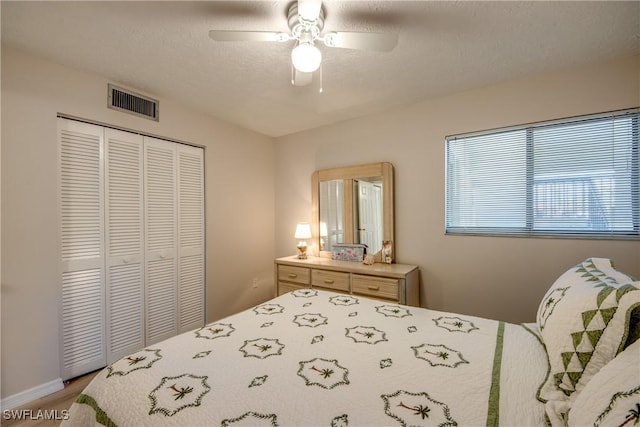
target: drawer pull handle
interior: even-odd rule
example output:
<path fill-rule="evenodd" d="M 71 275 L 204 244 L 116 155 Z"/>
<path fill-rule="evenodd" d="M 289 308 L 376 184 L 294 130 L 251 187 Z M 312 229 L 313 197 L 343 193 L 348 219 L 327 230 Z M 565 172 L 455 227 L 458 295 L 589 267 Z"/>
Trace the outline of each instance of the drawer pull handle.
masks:
<path fill-rule="evenodd" d="M 379 291 L 380 289 L 380 287 L 378 286 L 368 286 L 368 289 L 374 291 Z"/>
<path fill-rule="evenodd" d="M 292 279 L 293 279 L 297 277 L 297 274 L 291 273 L 287 276 Z"/>
<path fill-rule="evenodd" d="M 326 284 L 333 284 L 334 282 L 334 280 L 332 279 L 325 279 L 324 282 Z"/>

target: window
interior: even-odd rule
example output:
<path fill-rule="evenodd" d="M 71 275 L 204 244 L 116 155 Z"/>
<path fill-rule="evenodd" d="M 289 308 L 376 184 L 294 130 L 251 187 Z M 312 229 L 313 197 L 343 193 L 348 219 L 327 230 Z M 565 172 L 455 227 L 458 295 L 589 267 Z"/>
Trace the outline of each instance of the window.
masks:
<path fill-rule="evenodd" d="M 530 235 L 640 238 L 640 164 L 639 131 L 640 109 L 634 109 L 610 113 L 462 135 L 446 137 L 446 234 Z"/>

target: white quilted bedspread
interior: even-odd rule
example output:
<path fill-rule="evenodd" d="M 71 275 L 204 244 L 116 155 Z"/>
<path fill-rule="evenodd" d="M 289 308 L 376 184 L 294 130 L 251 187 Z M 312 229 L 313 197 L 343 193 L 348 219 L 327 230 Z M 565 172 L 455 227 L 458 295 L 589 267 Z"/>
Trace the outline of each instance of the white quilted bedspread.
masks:
<path fill-rule="evenodd" d="M 382 302 L 355 296 L 305 289 L 281 296 L 261 305 L 144 349 L 113 363 L 95 377 L 71 408 L 68 426 L 100 424 L 127 426 L 149 425 L 218 426 L 529 426 L 544 425 L 544 407 L 536 399 L 537 388 L 544 380 L 547 364 L 544 348 L 534 334 L 523 326 L 474 317 Z"/>

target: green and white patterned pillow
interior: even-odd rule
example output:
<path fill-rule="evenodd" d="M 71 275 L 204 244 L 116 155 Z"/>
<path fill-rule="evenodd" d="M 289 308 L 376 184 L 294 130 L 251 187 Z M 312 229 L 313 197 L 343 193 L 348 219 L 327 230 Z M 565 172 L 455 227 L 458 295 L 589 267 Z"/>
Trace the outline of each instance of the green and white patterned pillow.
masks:
<path fill-rule="evenodd" d="M 616 270 L 609 259 L 590 258 L 561 275 L 547 292 L 538 309 L 537 321 L 549 360 L 549 373 L 538 394 L 539 399 L 545 403 L 547 413 L 552 425 L 563 424 L 573 401 L 590 380 L 598 371 L 635 340 L 640 332 L 637 317 L 640 313 L 640 284 L 631 277 Z"/>
<path fill-rule="evenodd" d="M 640 418 L 640 341 L 636 341 L 600 370 L 580 393 L 573 404 L 568 415 L 568 426 L 593 426 L 597 427 L 612 426 L 629 426 L 638 425 Z"/>

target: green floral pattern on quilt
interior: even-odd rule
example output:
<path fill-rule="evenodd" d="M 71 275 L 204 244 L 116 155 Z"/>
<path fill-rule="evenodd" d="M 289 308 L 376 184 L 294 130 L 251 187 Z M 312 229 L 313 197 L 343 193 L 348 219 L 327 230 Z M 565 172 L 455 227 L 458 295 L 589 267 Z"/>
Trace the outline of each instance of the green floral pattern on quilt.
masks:
<path fill-rule="evenodd" d="M 285 345 L 281 343 L 276 339 L 259 338 L 252 340 L 246 340 L 243 345 L 239 350 L 244 354 L 244 357 L 254 357 L 260 359 L 264 359 L 271 356 L 281 355 Z"/>
<path fill-rule="evenodd" d="M 386 317 L 394 317 L 401 318 L 412 315 L 408 308 L 395 305 L 384 305 L 382 306 L 377 306 L 376 311 Z"/>
<path fill-rule="evenodd" d="M 303 327 L 308 327 L 313 328 L 324 325 L 328 324 L 328 318 L 320 313 L 306 313 L 302 314 L 296 315 L 295 314 L 293 322 L 297 324 L 298 326 Z"/>
<path fill-rule="evenodd" d="M 199 406 L 205 394 L 207 394 L 211 388 L 207 383 L 207 377 L 190 374 L 182 374 L 182 375 L 171 377 L 163 377 L 159 385 L 148 395 L 151 402 L 151 408 L 148 415 L 161 414 L 169 417 L 186 408 Z"/>
<path fill-rule="evenodd" d="M 325 389 L 332 389 L 338 386 L 349 384 L 348 374 L 349 370 L 339 365 L 337 360 L 329 360 L 321 358 L 315 358 L 311 360 L 299 362 L 299 366 L 298 375 L 305 380 L 307 386 L 318 386 Z"/>
<path fill-rule="evenodd" d="M 372 425 L 436 426 L 489 425 L 487 407 L 498 407 L 499 393 L 493 393 L 502 361 L 497 344 L 502 324 L 492 320 L 450 315 L 358 297 L 315 290 L 300 290 L 160 343 L 154 348 L 134 353 L 116 362 L 82 394 L 90 397 L 77 402 L 96 417 L 94 422 L 125 425 L 216 425 L 228 426 L 329 425 L 333 426 Z M 465 390 L 461 396 L 447 391 L 448 384 L 467 384 L 470 377 L 481 386 L 475 390 Z"/>
<path fill-rule="evenodd" d="M 221 427 L 279 427 L 276 414 L 262 414 L 254 412 L 248 412 L 236 418 L 222 420 Z"/>
<path fill-rule="evenodd" d="M 445 329 L 451 332 L 458 332 L 469 333 L 473 331 L 478 329 L 473 322 L 457 317 L 448 316 L 444 316 L 436 319 L 433 319 L 437 326 Z"/>
<path fill-rule="evenodd" d="M 381 396 L 384 402 L 384 409 L 386 414 L 400 423 L 404 427 L 410 426 L 421 427 L 435 426 L 440 427 L 451 427 L 459 425 L 451 417 L 449 407 L 445 404 L 433 399 L 427 392 L 419 392 L 417 393 L 400 390 L 392 394 Z"/>
<path fill-rule="evenodd" d="M 107 378 L 115 375 L 120 376 L 128 375 L 130 373 L 142 369 L 149 369 L 158 361 L 163 358 L 162 357 L 160 350 L 152 349 L 145 349 L 132 354 L 121 359 L 107 367 Z"/>
<path fill-rule="evenodd" d="M 631 345 L 600 370 L 580 393 L 569 411 L 568 426 L 574 426 L 591 425 L 595 427 L 605 426 L 628 427 L 640 425 L 640 373 L 638 364 L 640 360 L 640 341 Z"/>
<path fill-rule="evenodd" d="M 612 420 L 614 425 L 618 425 L 619 427 L 632 426 L 640 424 L 640 386 L 634 389 L 617 393 L 613 395 L 609 404 L 605 410 L 599 415 L 594 424 L 594 427 L 610 424 Z"/>
<path fill-rule="evenodd" d="M 213 339 L 231 336 L 235 329 L 231 324 L 221 323 L 213 323 L 198 330 L 194 332 L 198 338 Z"/>
<path fill-rule="evenodd" d="M 351 338 L 354 342 L 359 343 L 376 344 L 380 342 L 388 341 L 384 332 L 372 326 L 356 326 L 351 328 L 346 328 L 345 336 Z"/>
<path fill-rule="evenodd" d="M 462 355 L 459 351 L 450 348 L 441 344 L 436 345 L 432 344 L 422 344 L 417 346 L 412 347 L 415 357 L 427 361 L 432 367 L 441 366 L 454 368 L 460 365 L 469 363 Z"/>

